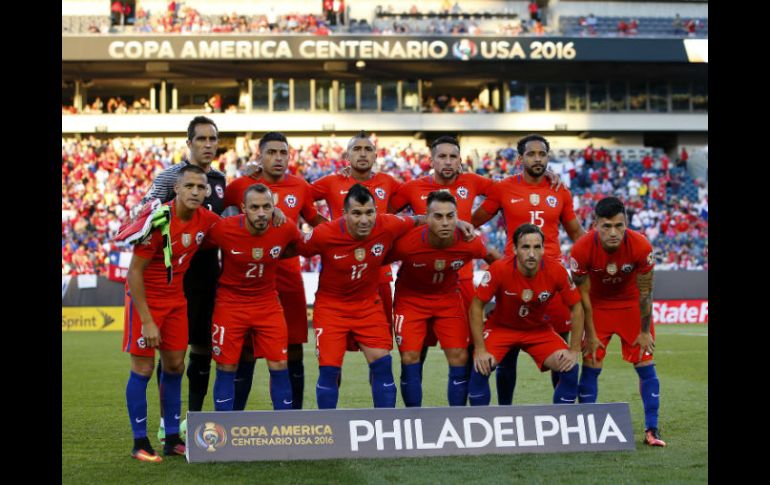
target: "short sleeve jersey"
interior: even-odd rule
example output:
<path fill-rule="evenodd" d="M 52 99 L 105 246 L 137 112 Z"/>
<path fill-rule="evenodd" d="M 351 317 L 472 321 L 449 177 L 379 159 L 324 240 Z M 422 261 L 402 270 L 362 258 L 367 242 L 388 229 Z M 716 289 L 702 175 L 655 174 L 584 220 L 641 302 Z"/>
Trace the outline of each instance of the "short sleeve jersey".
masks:
<path fill-rule="evenodd" d="M 153 230 L 150 238 L 134 247 L 134 255 L 151 260 L 144 272 L 145 291 L 148 299 L 155 298 L 183 298 L 183 284 L 184 274 L 188 270 L 193 254 L 198 251 L 211 227 L 221 219 L 218 215 L 202 207 L 197 208 L 189 221 L 182 221 L 176 214 L 175 200 L 167 203 L 171 208 L 170 233 L 172 255 L 171 259 L 173 276 L 170 286 L 168 283 L 163 251 L 163 239 L 160 229 Z"/>
<path fill-rule="evenodd" d="M 390 202 L 394 210 L 398 210 L 409 204 L 415 214 L 422 215 L 427 214 L 427 200 L 429 192 L 446 190 L 455 197 L 457 204 L 457 213 L 459 219 L 469 222 L 471 220 L 474 198 L 480 195 L 488 195 L 488 191 L 494 186 L 493 180 L 473 173 L 463 173 L 458 176 L 453 183 L 447 186 L 438 184 L 432 176 L 426 176 L 408 182 L 402 185 Z"/>
<path fill-rule="evenodd" d="M 462 234 L 459 230 L 455 231 L 453 244 L 449 247 L 438 249 L 430 245 L 428 238 L 429 230 L 425 225 L 411 229 L 408 233 L 396 240 L 393 250 L 388 254 L 387 261 L 402 261 L 396 284 L 396 291 L 418 295 L 428 298 L 442 298 L 446 296 L 457 286 L 458 276 L 458 271 L 470 261 L 486 257 L 487 251 L 480 238 L 475 238 L 469 242 L 464 241 Z"/>
<path fill-rule="evenodd" d="M 345 177 L 335 174 L 330 174 L 319 179 L 311 185 L 314 200 L 325 200 L 330 210 L 331 219 L 335 219 L 343 215 L 344 201 L 350 187 L 358 183 L 366 187 L 373 195 L 376 208 L 378 214 L 386 214 L 389 201 L 402 184 L 390 175 L 383 173 L 375 173 L 368 181 L 360 182 L 351 177 Z"/>
<path fill-rule="evenodd" d="M 385 261 L 385 256 L 392 247 L 394 240 L 415 226 L 412 218 L 379 213 L 376 217 L 374 226 L 369 236 L 362 240 L 354 239 L 348 231 L 344 218 L 339 218 L 316 227 L 297 244 L 298 252 L 305 256 L 320 254 L 322 258 L 322 268 L 319 278 L 317 297 L 327 297 L 333 301 L 357 301 L 376 293 L 381 268 Z"/>
<path fill-rule="evenodd" d="M 276 287 L 276 269 L 281 255 L 288 245 L 299 240 L 301 235 L 293 220 L 288 220 L 279 227 L 270 226 L 262 235 L 253 235 L 247 230 L 245 215 L 236 215 L 222 220 L 213 226 L 208 236 L 208 242 L 221 248 L 223 265 L 217 291 L 217 301 L 237 303 L 264 301 L 277 296 Z"/>
<path fill-rule="evenodd" d="M 590 294 L 592 305 L 597 307 L 614 308 L 627 307 L 638 303 L 639 291 L 636 281 L 636 275 L 648 273 L 654 269 L 655 261 L 652 246 L 645 236 L 631 229 L 627 229 L 620 246 L 615 252 L 609 253 L 602 247 L 597 230 L 593 229 L 575 242 L 571 250 L 570 266 L 573 273 L 580 276 L 588 274 L 591 282 Z"/>
<path fill-rule="evenodd" d="M 517 267 L 518 262 L 515 256 L 506 256 L 492 264 L 482 278 L 476 294 L 484 303 L 495 297 L 496 304 L 491 323 L 520 330 L 537 328 L 549 324 L 544 318 L 546 308 L 552 299 L 559 295 L 567 306 L 572 306 L 581 300 L 580 294 L 563 266 L 559 263 L 543 258 L 535 276 L 530 278 L 521 273 Z"/>
<path fill-rule="evenodd" d="M 513 255 L 512 237 L 515 230 L 524 223 L 534 224 L 541 228 L 545 236 L 545 257 L 555 261 L 561 261 L 561 251 L 559 241 L 559 222 L 563 225 L 576 218 L 573 208 L 571 193 L 565 189 L 555 191 L 550 188 L 550 184 L 545 178 L 538 184 L 530 184 L 525 181 L 523 176 L 519 174 L 505 179 L 493 186 L 481 206 L 486 213 L 492 215 L 502 208 L 507 230 L 506 255 Z"/>

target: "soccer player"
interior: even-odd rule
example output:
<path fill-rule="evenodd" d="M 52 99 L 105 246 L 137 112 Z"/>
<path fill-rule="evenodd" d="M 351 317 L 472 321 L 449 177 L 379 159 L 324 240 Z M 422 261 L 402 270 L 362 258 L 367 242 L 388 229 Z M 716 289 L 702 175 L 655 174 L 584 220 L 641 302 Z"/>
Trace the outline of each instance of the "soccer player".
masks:
<path fill-rule="evenodd" d="M 225 192 L 225 207 L 236 206 L 240 209 L 246 189 L 258 181 L 268 186 L 273 194 L 275 207 L 279 207 L 286 217 L 294 221 L 299 221 L 300 214 L 308 224 L 314 227 L 327 220 L 314 208 L 311 186 L 303 179 L 287 173 L 289 158 L 289 148 L 287 139 L 283 134 L 276 132 L 269 132 L 259 140 L 259 158 L 262 168 L 260 173 L 240 177 L 232 181 Z M 295 257 L 280 262 L 277 271 L 277 289 L 289 331 L 288 365 L 292 388 L 294 409 L 303 409 L 304 383 L 303 345 L 308 339 L 308 324 L 305 293 L 301 274 L 299 258 Z M 253 355 L 246 346 L 235 380 L 235 389 L 234 410 L 244 410 L 252 384 L 255 363 Z"/>
<path fill-rule="evenodd" d="M 523 224 L 513 232 L 514 254 L 493 263 L 482 279 L 470 308 L 470 325 L 475 347 L 474 354 L 474 368 L 471 372 L 469 387 L 469 400 L 472 406 L 488 405 L 491 399 L 488 378 L 490 372 L 512 347 L 519 346 L 531 356 L 540 370 L 550 369 L 559 373 L 559 380 L 553 395 L 553 404 L 574 403 L 577 397 L 578 371 L 578 361 L 581 354 L 584 318 L 580 295 L 565 268 L 559 263 L 543 257 L 545 237 L 540 228 L 532 224 Z M 570 307 L 573 328 L 569 347 L 544 318 L 550 299 L 563 298 Z M 496 301 L 496 308 L 484 327 L 483 318 L 483 307 L 493 296 Z"/>
<path fill-rule="evenodd" d="M 357 184 L 348 189 L 343 216 L 318 226 L 297 245 L 297 252 L 307 257 L 321 253 L 322 266 L 314 308 L 313 326 L 315 331 L 316 351 L 319 361 L 319 376 L 316 388 L 318 409 L 336 408 L 339 394 L 338 381 L 349 334 L 363 352 L 370 369 L 373 402 L 375 407 L 396 407 L 396 387 L 393 379 L 391 351 L 393 338 L 377 290 L 381 268 L 394 240 L 416 225 L 419 219 L 377 213 L 373 195 L 363 185 Z"/>
<path fill-rule="evenodd" d="M 264 184 L 255 184 L 246 189 L 241 207 L 243 214 L 225 218 L 211 229 L 207 240 L 222 250 L 223 270 L 218 283 L 211 338 L 214 357 L 217 367 L 214 389 L 215 410 L 220 411 L 232 411 L 235 389 L 234 381 L 244 340 L 250 332 L 255 353 L 265 356 L 270 374 L 270 394 L 274 409 L 292 409 L 292 392 L 287 364 L 288 333 L 284 313 L 276 289 L 276 270 L 281 256 L 286 247 L 300 240 L 300 233 L 295 223 L 290 220 L 278 227 L 271 225 L 274 205 L 272 192 Z"/>
<path fill-rule="evenodd" d="M 591 357 L 585 356 L 579 386 L 580 403 L 595 403 L 598 395 L 598 378 L 606 352 L 605 348 L 614 333 L 621 337 L 623 360 L 633 364 L 639 378 L 639 387 L 645 413 L 645 444 L 653 446 L 666 446 L 658 431 L 658 414 L 660 398 L 660 388 L 653 357 L 655 332 L 651 319 L 654 258 L 652 246 L 642 234 L 628 228 L 625 207 L 616 197 L 607 197 L 598 202 L 595 208 L 595 227 L 575 243 L 571 252 L 571 269 L 579 286 L 586 313 L 586 334 L 599 340 L 595 344 L 589 343 Z"/>
<path fill-rule="evenodd" d="M 208 389 L 211 364 L 211 319 L 213 312 L 217 278 L 220 270 L 216 249 L 202 249 L 195 254 L 184 277 L 184 292 L 187 302 L 187 315 L 190 350 L 189 363 L 187 368 L 188 388 L 188 406 L 190 411 L 201 411 Z M 206 174 L 207 184 L 203 206 L 220 216 L 224 209 L 225 175 L 211 166 L 218 148 L 218 129 L 213 120 L 203 116 L 197 116 L 190 121 L 187 128 L 187 146 L 189 150 L 189 159 L 166 169 L 158 175 L 146 196 L 142 200 L 142 204 L 156 198 L 164 204 L 174 198 L 174 187 L 181 169 L 190 165 L 200 167 Z M 161 422 L 157 436 L 162 442 L 165 438 L 164 415 L 162 412 Z M 158 376 L 162 375 L 162 358 L 158 365 Z"/>
<path fill-rule="evenodd" d="M 160 379 L 160 391 L 165 419 L 164 455 L 185 455 L 185 446 L 179 435 L 179 420 L 181 413 L 181 385 L 185 354 L 188 343 L 188 306 L 183 290 L 183 279 L 207 232 L 219 218 L 216 214 L 202 207 L 208 185 L 204 171 L 195 165 L 187 164 L 179 170 L 174 190 L 177 196 L 169 204 L 171 217 L 168 238 L 157 229 L 142 243 L 136 245 L 128 271 L 123 348 L 131 357 L 131 370 L 126 389 L 126 401 L 134 439 L 133 457 L 141 461 L 158 462 L 163 460 L 154 451 L 147 437 L 147 408 L 146 389 L 153 372 L 155 349 L 159 350 L 163 364 Z M 168 282 L 167 263 L 171 270 Z"/>
<path fill-rule="evenodd" d="M 489 220 L 501 209 L 507 228 L 506 256 L 513 253 L 513 230 L 526 222 L 540 227 L 545 235 L 545 257 L 560 264 L 562 256 L 559 239 L 559 224 L 561 223 L 571 240 L 575 241 L 585 233 L 573 209 L 572 196 L 568 189 L 553 189 L 546 175 L 550 143 L 543 137 L 534 133 L 519 140 L 517 146 L 518 156 L 523 168 L 523 173 L 515 175 L 495 184 L 487 193 L 487 198 L 473 214 L 471 221 L 477 228 Z M 499 405 L 508 405 L 512 403 L 516 379 L 516 367 L 519 348 L 514 348 L 496 368 L 496 379 Z M 560 298 L 552 298 L 546 312 L 548 320 L 560 336 L 567 341 L 570 328 L 570 310 Z M 558 373 L 552 371 L 552 384 L 556 388 Z"/>
<path fill-rule="evenodd" d="M 396 240 L 393 250 L 388 254 L 388 261 L 402 261 L 396 284 L 394 319 L 394 327 L 401 358 L 401 383 L 402 397 L 407 407 L 421 407 L 422 397 L 420 355 L 429 324 L 431 325 L 445 354 L 449 367 L 447 398 L 450 406 L 465 406 L 467 398 L 469 371 L 467 365 L 469 336 L 468 313 L 460 295 L 458 275 L 462 267 L 474 259 L 484 259 L 491 264 L 496 258 L 488 254 L 479 237 L 467 242 L 457 228 L 457 205 L 454 197 L 446 191 L 436 191 L 429 194 L 427 200 L 427 227 L 418 227 Z"/>
<path fill-rule="evenodd" d="M 352 186 L 357 183 L 363 185 L 375 196 L 374 200 L 377 212 L 383 214 L 388 213 L 389 203 L 391 198 L 401 186 L 400 182 L 390 175 L 380 172 L 376 173 L 371 170 L 376 160 L 376 146 L 366 132 L 362 130 L 349 140 L 344 157 L 349 162 L 350 170 L 349 175 L 331 174 L 318 179 L 311 185 L 313 189 L 313 196 L 315 200 L 325 200 L 329 208 L 331 218 L 335 219 L 343 215 L 345 197 Z M 384 265 L 382 271 L 378 290 L 380 295 L 388 322 L 392 325 L 392 315 L 393 301 L 390 283 L 392 279 L 392 271 L 390 265 Z"/>

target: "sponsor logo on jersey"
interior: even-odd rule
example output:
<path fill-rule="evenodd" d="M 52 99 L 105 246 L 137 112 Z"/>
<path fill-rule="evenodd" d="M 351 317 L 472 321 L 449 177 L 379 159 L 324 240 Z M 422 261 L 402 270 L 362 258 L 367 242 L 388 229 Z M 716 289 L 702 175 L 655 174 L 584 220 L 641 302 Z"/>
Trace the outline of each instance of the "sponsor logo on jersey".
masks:
<path fill-rule="evenodd" d="M 376 257 L 378 257 L 382 255 L 384 251 L 384 246 L 382 243 L 378 243 L 371 247 L 371 253 Z"/>
<path fill-rule="evenodd" d="M 550 195 L 546 197 L 546 202 L 549 207 L 554 208 L 556 207 L 558 203 L 558 199 L 554 196 Z"/>
<path fill-rule="evenodd" d="M 609 263 L 606 267 L 606 272 L 610 275 L 614 275 L 617 273 L 618 269 L 616 264 L 614 263 Z"/>
<path fill-rule="evenodd" d="M 271 248 L 269 253 L 270 255 L 273 259 L 277 259 L 280 255 L 282 248 L 280 245 L 277 245 Z"/>
<path fill-rule="evenodd" d="M 547 291 L 543 291 L 538 295 L 538 299 L 540 303 L 542 303 L 546 301 L 551 295 L 551 293 Z"/>
<path fill-rule="evenodd" d="M 468 189 L 463 186 L 459 186 L 457 190 L 457 194 L 460 198 L 465 199 L 467 199 L 468 195 L 469 194 Z"/>
<path fill-rule="evenodd" d="M 262 259 L 263 255 L 263 248 L 252 248 L 252 255 L 253 259 L 258 260 Z"/>
<path fill-rule="evenodd" d="M 220 199 L 224 198 L 224 191 L 221 185 L 217 185 L 216 184 L 215 189 L 217 195 Z"/>
<path fill-rule="evenodd" d="M 195 239 L 197 245 L 200 245 L 203 241 L 205 235 L 204 232 L 200 231 L 199 230 L 196 234 Z"/>
<path fill-rule="evenodd" d="M 539 194 L 530 194 L 529 199 L 530 203 L 534 206 L 538 206 L 540 202 L 540 198 Z"/>
<path fill-rule="evenodd" d="M 455 260 L 450 263 L 450 267 L 454 270 L 456 271 L 460 269 L 464 264 L 464 261 L 462 260 Z"/>
<path fill-rule="evenodd" d="M 366 256 L 366 249 L 364 248 L 356 248 L 354 252 L 354 256 L 356 260 L 360 262 L 364 260 Z"/>
<path fill-rule="evenodd" d="M 634 267 L 634 265 L 629 263 L 622 265 L 621 270 L 622 272 L 626 273 L 630 273 L 633 271 Z"/>
<path fill-rule="evenodd" d="M 446 266 L 446 260 L 442 260 L 444 259 L 440 260 L 435 260 L 434 265 L 435 270 L 440 271 L 442 271 Z"/>
<path fill-rule="evenodd" d="M 183 233 L 181 237 L 181 241 L 184 247 L 189 247 L 192 241 L 192 236 L 188 233 Z"/>
<path fill-rule="evenodd" d="M 522 299 L 525 303 L 531 301 L 534 295 L 533 290 L 529 289 L 525 289 L 522 293 Z"/>
<path fill-rule="evenodd" d="M 285 196 L 284 201 L 286 205 L 290 208 L 294 208 L 295 207 L 297 203 L 297 199 L 296 198 L 293 194 L 289 194 Z"/>
<path fill-rule="evenodd" d="M 384 200 L 386 195 L 386 191 L 383 189 L 379 187 L 378 186 L 375 190 L 375 194 L 380 200 Z"/>

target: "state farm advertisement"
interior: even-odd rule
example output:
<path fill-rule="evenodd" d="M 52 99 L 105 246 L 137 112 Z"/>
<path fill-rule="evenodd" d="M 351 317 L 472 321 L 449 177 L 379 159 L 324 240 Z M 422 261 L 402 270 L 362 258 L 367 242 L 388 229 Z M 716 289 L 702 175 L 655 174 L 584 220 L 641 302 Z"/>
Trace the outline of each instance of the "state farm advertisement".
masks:
<path fill-rule="evenodd" d="M 661 300 L 653 302 L 653 321 L 655 325 L 662 324 L 708 324 L 708 300 Z"/>

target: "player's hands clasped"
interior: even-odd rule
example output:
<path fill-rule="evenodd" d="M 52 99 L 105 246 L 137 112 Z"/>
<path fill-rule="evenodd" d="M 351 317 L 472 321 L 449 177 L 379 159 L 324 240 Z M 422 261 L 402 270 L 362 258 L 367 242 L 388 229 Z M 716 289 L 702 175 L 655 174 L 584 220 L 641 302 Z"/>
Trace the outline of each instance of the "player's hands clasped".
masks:
<path fill-rule="evenodd" d="M 146 348 L 154 348 L 158 347 L 161 342 L 161 338 L 158 326 L 153 321 L 142 324 L 142 336 L 144 337 Z"/>

